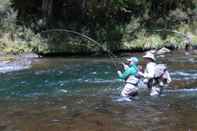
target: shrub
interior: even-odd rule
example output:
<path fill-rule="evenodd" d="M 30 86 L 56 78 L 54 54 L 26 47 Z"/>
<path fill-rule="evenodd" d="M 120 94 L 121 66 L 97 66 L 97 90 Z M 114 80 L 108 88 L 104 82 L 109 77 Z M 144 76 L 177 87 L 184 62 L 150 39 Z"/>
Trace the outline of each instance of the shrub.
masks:
<path fill-rule="evenodd" d="M 133 40 L 134 41 L 128 42 L 125 46 L 126 48 L 131 49 L 131 48 L 138 49 L 143 49 L 143 50 L 145 49 L 158 48 L 162 47 L 163 42 L 160 36 L 158 35 L 152 34 L 154 35 L 148 35 L 148 36 L 144 34 L 142 33 L 144 32 L 141 32 L 137 34 L 137 39 Z"/>

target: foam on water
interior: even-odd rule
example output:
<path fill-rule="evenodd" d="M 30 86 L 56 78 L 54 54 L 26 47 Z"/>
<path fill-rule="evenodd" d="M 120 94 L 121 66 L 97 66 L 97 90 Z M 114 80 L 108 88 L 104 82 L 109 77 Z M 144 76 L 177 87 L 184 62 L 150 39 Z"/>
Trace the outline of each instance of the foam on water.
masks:
<path fill-rule="evenodd" d="M 175 71 L 170 73 L 170 74 L 174 80 L 190 80 L 197 79 L 197 75 L 196 70 L 188 70 L 186 71 Z"/>
<path fill-rule="evenodd" d="M 185 92 L 196 92 L 197 94 L 197 88 L 194 88 L 190 89 L 180 89 L 168 90 L 164 90 L 164 92 L 176 93 L 180 92 L 184 93 Z"/>
<path fill-rule="evenodd" d="M 26 66 L 14 65 L 15 66 L 11 65 L 7 65 L 9 66 L 0 67 L 0 73 L 5 73 L 9 72 L 18 71 L 30 68 L 30 66 Z"/>
<path fill-rule="evenodd" d="M 120 102 L 126 102 L 124 101 L 128 102 L 131 102 L 132 100 L 126 97 L 122 97 L 120 98 L 115 100 L 115 101 Z"/>

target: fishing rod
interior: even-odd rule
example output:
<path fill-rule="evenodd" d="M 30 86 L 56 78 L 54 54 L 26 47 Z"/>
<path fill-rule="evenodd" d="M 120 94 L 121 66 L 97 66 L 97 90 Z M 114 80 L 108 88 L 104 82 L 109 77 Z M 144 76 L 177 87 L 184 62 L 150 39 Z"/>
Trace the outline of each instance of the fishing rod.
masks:
<path fill-rule="evenodd" d="M 122 61 L 125 61 L 123 59 L 117 56 L 108 49 L 101 44 L 95 40 L 86 35 L 80 33 L 72 30 L 64 29 L 49 29 L 47 30 L 39 32 L 41 33 L 56 32 L 65 32 L 74 34 L 86 39 L 94 43 L 98 46 L 103 49 L 103 51 L 107 52 L 110 57 L 111 57 L 113 64 L 113 66 L 117 69 L 118 69 L 116 63 L 114 59 L 113 61 L 113 57 L 115 60 L 115 58 L 120 60 L 122 64 Z"/>

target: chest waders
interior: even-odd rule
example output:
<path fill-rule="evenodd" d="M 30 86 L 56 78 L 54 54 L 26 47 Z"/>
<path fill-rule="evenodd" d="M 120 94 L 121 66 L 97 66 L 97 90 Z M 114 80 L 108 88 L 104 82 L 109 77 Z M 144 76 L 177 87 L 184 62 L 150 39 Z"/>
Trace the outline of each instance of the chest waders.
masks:
<path fill-rule="evenodd" d="M 159 82 L 160 82 L 159 78 L 152 78 L 150 79 L 149 80 L 147 84 L 149 91 L 150 92 L 151 92 L 153 88 L 158 88 L 158 91 L 157 91 L 160 96 L 163 90 L 163 86 L 160 86 Z"/>

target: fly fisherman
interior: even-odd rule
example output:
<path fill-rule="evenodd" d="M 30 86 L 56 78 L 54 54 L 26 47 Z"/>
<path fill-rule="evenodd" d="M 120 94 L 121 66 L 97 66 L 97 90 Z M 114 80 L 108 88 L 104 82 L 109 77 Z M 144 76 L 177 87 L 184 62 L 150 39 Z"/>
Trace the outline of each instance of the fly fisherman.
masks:
<path fill-rule="evenodd" d="M 147 53 L 143 56 L 145 59 L 146 67 L 143 75 L 145 79 L 144 81 L 147 85 L 149 90 L 150 90 L 150 96 L 160 95 L 163 88 L 165 84 L 167 84 L 171 82 L 171 79 L 168 71 L 167 70 L 166 66 L 163 64 L 157 64 L 155 63 L 156 59 L 154 55 L 155 54 L 153 54 L 149 52 Z"/>
<path fill-rule="evenodd" d="M 124 87 L 122 91 L 121 90 L 121 95 L 127 99 L 129 101 L 131 101 L 132 98 L 138 95 L 138 88 L 137 86 L 139 81 L 138 74 L 139 71 L 138 66 L 139 61 L 138 58 L 134 57 L 130 57 L 132 58 L 127 59 L 129 63 L 129 65 L 123 64 L 124 68 L 124 72 L 122 73 L 120 70 L 118 71 L 117 72 L 120 79 L 126 82 Z"/>

